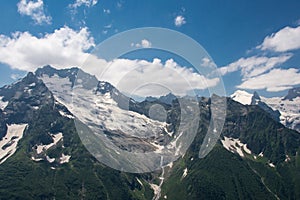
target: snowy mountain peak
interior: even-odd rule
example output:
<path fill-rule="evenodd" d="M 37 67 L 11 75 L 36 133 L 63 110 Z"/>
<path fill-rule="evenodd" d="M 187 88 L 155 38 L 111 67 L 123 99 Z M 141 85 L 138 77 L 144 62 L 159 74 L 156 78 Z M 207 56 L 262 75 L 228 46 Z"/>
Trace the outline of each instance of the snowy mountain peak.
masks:
<path fill-rule="evenodd" d="M 292 100 L 298 97 L 300 97 L 300 87 L 296 87 L 298 88 L 293 88 L 289 90 L 287 95 L 283 98 L 283 100 L 287 100 L 294 101 Z"/>
<path fill-rule="evenodd" d="M 296 130 L 300 133 L 300 111 L 299 107 L 300 99 L 300 87 L 294 88 L 289 90 L 288 94 L 284 97 L 276 97 L 268 98 L 260 96 L 256 91 L 253 95 L 245 91 L 238 90 L 231 95 L 230 97 L 234 100 L 242 104 L 247 105 L 257 105 L 268 113 L 269 113 L 272 118 L 276 121 L 280 121 L 284 125 L 289 128 Z"/>
<path fill-rule="evenodd" d="M 251 104 L 253 95 L 245 91 L 242 90 L 238 90 L 236 91 L 231 95 L 230 96 L 233 100 L 238 102 L 244 105 L 249 105 Z"/>
<path fill-rule="evenodd" d="M 164 96 L 161 96 L 159 99 L 159 101 L 167 104 L 172 105 L 173 100 L 177 99 L 177 98 L 174 94 L 170 93 Z"/>
<path fill-rule="evenodd" d="M 69 69 L 57 70 L 53 68 L 45 67 L 51 70 L 45 73 L 44 68 L 40 69 L 36 73 L 39 77 L 46 85 L 53 94 L 56 100 L 67 107 L 70 112 L 75 116 L 75 119 L 87 125 L 94 132 L 104 132 L 102 136 L 107 135 L 107 137 L 112 143 L 126 151 L 152 151 L 156 149 L 156 146 L 152 144 L 152 137 L 156 136 L 167 135 L 166 128 L 166 123 L 151 119 L 145 115 L 132 111 L 131 107 L 136 108 L 140 108 L 134 101 L 117 90 L 114 86 L 107 82 L 103 81 L 98 81 L 96 77 L 84 72 L 79 69 L 75 75 Z M 147 139 L 131 139 L 134 138 L 149 138 Z"/>

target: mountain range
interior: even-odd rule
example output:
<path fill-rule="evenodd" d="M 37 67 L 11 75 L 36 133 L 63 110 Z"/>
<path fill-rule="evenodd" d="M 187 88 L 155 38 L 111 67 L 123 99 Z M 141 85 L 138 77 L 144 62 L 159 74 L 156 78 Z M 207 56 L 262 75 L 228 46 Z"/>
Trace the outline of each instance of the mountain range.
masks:
<path fill-rule="evenodd" d="M 252 94 L 248 93 L 244 91 L 239 90 L 230 96 L 235 100 L 245 105 L 257 105 L 264 110 L 270 114 L 273 118 L 281 123 L 285 126 L 296 131 L 300 132 L 300 106 L 299 108 L 300 102 L 300 87 L 294 88 L 289 90 L 287 95 L 282 97 L 271 97 L 273 98 L 260 97 L 256 91 Z"/>
<path fill-rule="evenodd" d="M 178 124 L 182 112 L 191 113 L 196 107 L 184 108 L 179 104 L 190 100 L 184 97 L 177 97 L 171 94 L 158 98 L 146 98 L 143 102 L 138 102 L 124 95 L 110 83 L 102 81 L 78 68 L 74 68 L 58 70 L 50 66 L 46 66 L 33 73 L 29 73 L 17 82 L 0 88 L 0 199 L 300 199 L 300 179 L 299 88 L 291 89 L 287 96 L 280 98 L 269 98 L 261 97 L 256 93 L 250 94 L 240 90 L 225 99 L 227 103 L 225 124 L 217 143 L 206 157 L 199 159 L 199 152 L 208 130 L 212 114 L 211 98 L 199 97 L 193 106 L 198 106 L 200 118 L 196 134 L 188 148 L 178 152 L 175 160 L 168 159 L 164 162 L 145 163 L 149 158 L 138 157 L 128 158 L 139 164 L 130 166 L 124 170 L 116 170 L 127 161 L 118 156 L 127 152 L 135 154 L 152 152 L 157 153 L 148 155 L 173 155 L 178 147 L 177 143 L 172 141 L 189 132 L 186 123 L 181 130 Z M 100 147 L 101 156 L 94 155 L 95 146 L 85 144 L 95 132 L 100 146 L 109 144 L 110 154 Z M 106 160 L 116 160 L 107 166 Z M 144 173 L 134 173 L 131 169 L 139 170 Z M 167 112 L 157 112 L 163 108 Z M 152 105 L 159 106 L 155 110 Z M 108 155 L 121 160 L 112 159 Z"/>

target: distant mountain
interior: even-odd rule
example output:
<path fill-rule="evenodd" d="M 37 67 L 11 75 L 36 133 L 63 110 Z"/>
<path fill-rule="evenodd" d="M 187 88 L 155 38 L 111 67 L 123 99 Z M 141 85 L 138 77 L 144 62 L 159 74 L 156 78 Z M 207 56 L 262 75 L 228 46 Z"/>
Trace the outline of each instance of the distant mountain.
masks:
<path fill-rule="evenodd" d="M 293 88 L 289 90 L 287 95 L 283 98 L 283 100 L 287 100 L 294 101 L 292 100 L 298 97 L 300 97 L 300 87 L 296 87 L 298 88 Z"/>
<path fill-rule="evenodd" d="M 239 90 L 236 91 L 231 95 L 230 96 L 232 99 L 244 105 L 249 105 L 251 104 L 253 95 L 245 91 Z"/>
<path fill-rule="evenodd" d="M 300 133 L 300 106 L 299 108 L 300 103 L 299 88 L 294 88 L 296 89 L 291 89 L 285 97 L 271 97 L 273 98 L 260 97 L 256 91 L 253 95 L 244 91 L 239 90 L 230 96 L 232 99 L 245 105 L 257 105 L 270 114 L 273 119 L 280 122 L 287 127 L 296 130 Z"/>
<path fill-rule="evenodd" d="M 0 88 L 0 199 L 144 199 L 285 199 L 300 199 L 300 148 L 300 133 L 287 128 L 258 106 L 264 103 L 271 107 L 278 104 L 277 99 L 272 104 L 257 94 L 251 95 L 241 91 L 233 97 L 251 105 L 243 105 L 227 97 L 227 114 L 223 131 L 217 143 L 209 154 L 203 159 L 199 159 L 199 152 L 211 121 L 211 98 L 199 98 L 198 102 L 200 119 L 196 136 L 187 151 L 175 161 L 169 163 L 160 170 L 147 173 L 126 173 L 112 169 L 97 161 L 88 150 L 89 146 L 84 146 L 76 128 L 76 123 L 84 122 L 88 128 L 81 130 L 85 136 L 91 131 L 101 133 L 120 149 L 129 152 L 159 152 L 163 146 L 167 146 L 179 136 L 177 132 L 180 121 L 181 112 L 190 113 L 180 104 L 188 100 L 182 97 L 176 97 L 178 101 L 173 101 L 172 105 L 158 101 L 150 101 L 136 102 L 124 95 L 109 83 L 101 81 L 77 68 L 59 70 L 46 66 L 10 85 Z M 148 111 L 153 111 L 153 105 L 166 110 L 166 120 L 152 119 Z M 297 97 L 292 100 L 280 100 L 289 111 L 297 108 L 287 106 L 287 102 L 297 103 Z M 280 120 L 284 116 L 281 110 Z M 188 130 L 182 129 L 184 135 Z"/>
<path fill-rule="evenodd" d="M 166 94 L 168 95 L 161 96 L 157 98 L 158 97 L 155 97 L 149 96 L 145 98 L 145 101 L 151 102 L 155 102 L 155 101 L 166 104 L 171 105 L 172 105 L 173 101 L 177 99 L 177 98 L 174 94 L 170 93 Z"/>

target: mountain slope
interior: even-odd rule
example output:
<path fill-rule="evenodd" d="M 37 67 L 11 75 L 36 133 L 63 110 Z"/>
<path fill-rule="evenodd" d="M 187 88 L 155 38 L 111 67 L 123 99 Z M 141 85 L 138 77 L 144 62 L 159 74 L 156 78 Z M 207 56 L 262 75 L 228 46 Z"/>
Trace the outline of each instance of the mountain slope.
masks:
<path fill-rule="evenodd" d="M 300 136 L 298 132 L 286 128 L 262 109 L 254 105 L 243 105 L 227 98 L 227 116 L 222 134 L 217 144 L 209 154 L 203 159 L 199 159 L 199 151 L 207 132 L 211 116 L 211 98 L 199 98 L 200 118 L 197 134 L 187 152 L 160 170 L 149 173 L 136 174 L 121 172 L 106 166 L 93 157 L 83 144 L 77 132 L 76 120 L 83 116 L 95 117 L 82 107 L 79 112 L 72 112 L 72 96 L 67 95 L 71 87 L 79 87 L 84 99 L 83 105 L 101 100 L 97 105 L 102 113 L 101 117 L 111 118 L 110 109 L 117 113 L 116 119 L 121 123 L 109 123 L 101 118 L 97 123 L 103 124 L 103 129 L 110 133 L 105 133 L 116 144 L 124 144 L 123 148 L 127 151 L 156 151 L 158 147 L 169 144 L 171 138 L 170 134 L 177 131 L 180 112 L 189 111 L 181 108 L 185 98 L 179 98 L 170 105 L 160 103 L 167 111 L 166 122 L 150 119 L 149 114 L 152 105 L 159 102 L 135 102 L 122 94 L 109 83 L 99 81 L 94 77 L 81 71 L 77 68 L 58 70 L 48 66 L 28 75 L 18 82 L 0 89 L 1 102 L 0 117 L 0 129 L 2 136 L 1 145 L 5 145 L 4 150 L 12 146 L 15 151 L 0 164 L 0 199 L 278 199 L 300 199 Z M 112 138 L 121 132 L 116 130 L 125 130 L 131 137 L 146 134 L 163 133 L 159 139 L 153 138 L 154 144 L 148 140 L 141 140 L 130 143 L 127 135 L 119 140 Z M 132 124 L 138 131 L 123 128 L 116 129 L 119 125 L 130 124 L 127 120 L 133 118 L 137 121 Z M 146 120 L 148 127 L 144 127 L 141 120 Z"/>
<path fill-rule="evenodd" d="M 0 199 L 82 199 L 135 199 L 134 191 L 139 184 L 135 178 L 131 175 L 118 172 L 102 165 L 95 160 L 82 144 L 76 130 L 73 117 L 66 107 L 56 101 L 54 97 L 42 81 L 38 79 L 30 72 L 26 77 L 17 83 L 0 89 L 0 93 L 3 97 L 4 101 L 8 102 L 3 111 L 4 116 L 1 120 L 1 123 L 7 124 L 7 134 L 3 133 L 6 138 L 12 124 L 28 124 L 21 138 L 17 144 L 16 152 L 4 162 L 0 166 Z"/>
<path fill-rule="evenodd" d="M 202 112 L 199 132 L 189 150 L 183 158 L 174 163 L 163 186 L 162 197 L 166 196 L 171 199 L 260 199 L 300 199 L 298 188 L 300 184 L 299 180 L 300 160 L 300 134 L 295 131 L 289 130 L 279 123 L 271 119 L 269 115 L 259 108 L 255 106 L 244 106 L 228 98 L 228 105 L 226 121 L 222 135 L 221 140 L 207 157 L 199 160 L 198 153 L 206 131 L 209 118 L 208 113 Z"/>
<path fill-rule="evenodd" d="M 284 97 L 271 97 L 273 98 L 260 97 L 256 92 L 252 95 L 245 91 L 241 91 L 239 90 L 230 96 L 236 101 L 244 105 L 257 105 L 270 114 L 274 120 L 279 121 L 288 128 L 296 130 L 300 133 L 300 108 L 299 110 L 300 101 L 299 88 L 294 88 L 289 90 L 288 94 Z"/>

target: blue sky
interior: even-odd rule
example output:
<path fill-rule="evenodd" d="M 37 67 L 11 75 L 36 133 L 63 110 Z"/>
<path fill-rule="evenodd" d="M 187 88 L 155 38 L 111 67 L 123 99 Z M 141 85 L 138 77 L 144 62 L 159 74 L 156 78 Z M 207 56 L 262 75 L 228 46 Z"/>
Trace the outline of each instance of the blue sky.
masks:
<path fill-rule="evenodd" d="M 80 61 L 85 58 L 96 45 L 116 34 L 131 29 L 145 27 L 161 27 L 178 31 L 192 38 L 204 47 L 217 66 L 225 85 L 226 93 L 230 94 L 239 89 L 251 92 L 255 90 L 266 96 L 284 95 L 287 89 L 300 85 L 300 1 L 296 0 L 282 1 L 278 0 L 250 1 L 243 0 L 221 1 L 214 0 L 200 1 L 195 0 L 191 1 L 163 1 L 159 0 L 147 1 L 122 0 L 118 1 L 98 0 L 3 0 L 0 4 L 1 13 L 0 22 L 0 86 L 11 83 L 29 71 L 33 71 L 37 68 L 47 63 L 61 68 L 69 66 L 79 65 Z M 166 61 L 172 57 L 179 67 L 188 66 L 189 63 L 175 56 L 148 51 L 143 56 L 140 52 L 136 54 L 129 54 L 127 59 L 134 59 L 145 60 L 154 65 L 153 59 L 157 57 L 161 60 L 159 64 L 166 65 Z M 151 47 L 152 41 L 145 39 L 139 46 Z M 121 64 L 133 65 L 132 62 L 122 60 Z M 137 60 L 134 65 L 140 64 Z"/>

